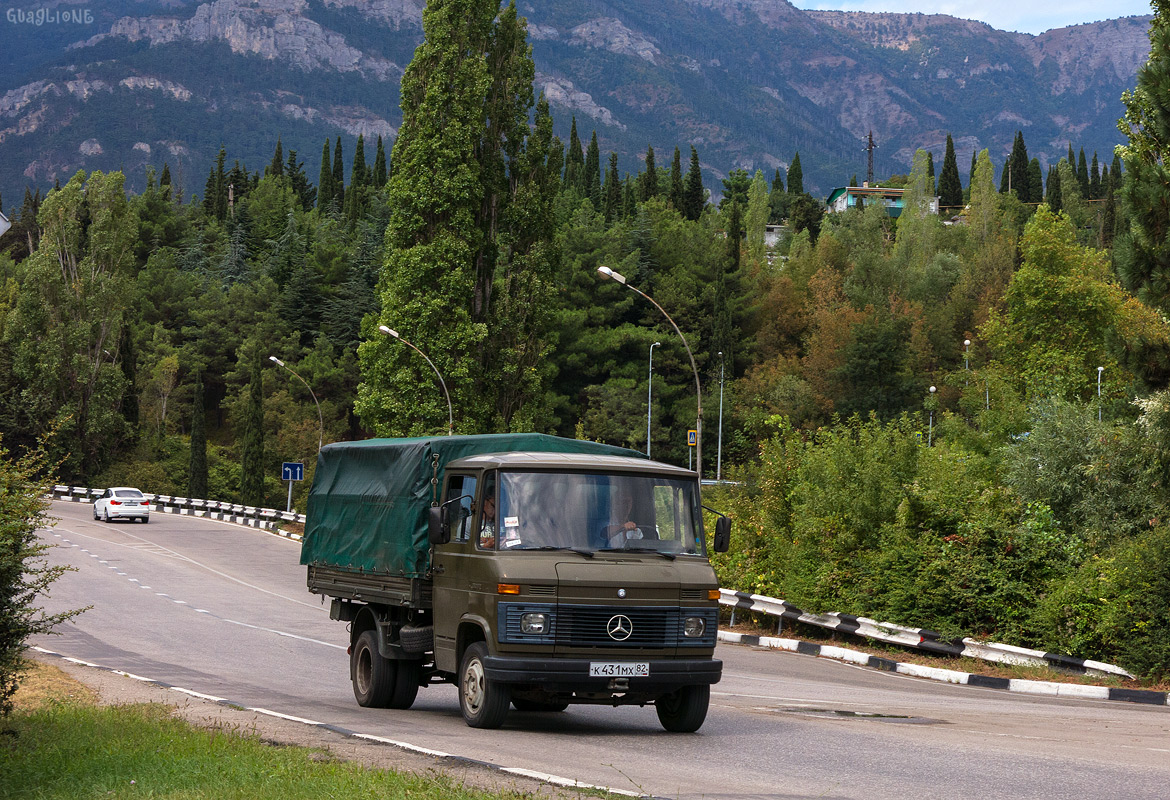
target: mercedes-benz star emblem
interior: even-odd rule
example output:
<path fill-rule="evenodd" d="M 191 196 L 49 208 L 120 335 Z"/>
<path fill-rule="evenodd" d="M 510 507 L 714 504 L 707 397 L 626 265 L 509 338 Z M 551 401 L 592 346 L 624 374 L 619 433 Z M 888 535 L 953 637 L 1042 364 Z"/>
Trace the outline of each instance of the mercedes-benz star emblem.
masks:
<path fill-rule="evenodd" d="M 606 629 L 609 636 L 616 641 L 626 641 L 632 634 L 632 622 L 626 615 L 615 615 L 608 620 Z"/>

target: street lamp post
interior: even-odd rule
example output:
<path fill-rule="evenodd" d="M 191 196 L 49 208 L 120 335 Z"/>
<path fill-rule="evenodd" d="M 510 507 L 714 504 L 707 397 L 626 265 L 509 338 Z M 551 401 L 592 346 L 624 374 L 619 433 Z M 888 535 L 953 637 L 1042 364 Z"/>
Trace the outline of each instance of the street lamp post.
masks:
<path fill-rule="evenodd" d="M 969 371 L 969 347 L 971 343 L 970 339 L 965 339 L 963 343 L 964 345 L 964 369 Z"/>
<path fill-rule="evenodd" d="M 672 326 L 681 339 L 688 354 L 692 368 L 696 390 L 697 406 L 696 433 L 696 471 L 701 481 L 701 457 L 702 425 L 701 388 L 697 369 L 693 355 L 686 340 L 681 331 L 667 312 L 651 297 L 627 282 L 626 277 L 606 266 L 598 266 L 598 272 L 605 278 L 614 280 L 630 289 L 647 300 L 659 310 Z"/>
<path fill-rule="evenodd" d="M 933 425 L 934 397 L 936 390 L 936 386 L 932 385 L 929 387 L 930 397 L 929 419 L 928 440 L 928 446 L 932 446 Z"/>
<path fill-rule="evenodd" d="M 717 452 L 717 470 L 716 481 L 721 480 L 721 453 L 722 431 L 723 403 L 724 372 L 725 360 L 723 352 L 719 350 L 718 354 L 721 360 L 720 381 L 720 395 L 718 425 Z"/>
<path fill-rule="evenodd" d="M 1101 394 L 1101 389 L 1102 375 L 1104 370 L 1104 366 L 1097 366 L 1097 383 L 1098 405 L 1098 419 L 1100 423 L 1102 419 Z"/>
<path fill-rule="evenodd" d="M 449 394 L 441 373 L 425 353 L 409 341 L 404 338 L 396 331 L 385 325 L 379 325 L 378 330 L 383 334 L 401 341 L 421 355 L 431 367 L 437 376 L 447 402 L 449 415 L 448 436 L 453 435 L 453 413 L 452 406 Z"/>
<path fill-rule="evenodd" d="M 291 373 L 306 386 L 316 406 L 319 419 L 319 440 L 318 449 L 320 452 L 323 442 L 323 419 L 319 403 L 310 385 L 298 374 L 285 364 L 286 363 L 274 356 L 269 356 L 269 360 Z"/>
<path fill-rule="evenodd" d="M 651 426 L 652 392 L 652 375 L 653 353 L 654 348 L 662 344 L 659 342 L 655 342 L 650 345 L 649 354 L 648 400 L 647 415 L 647 443 L 646 450 L 647 458 L 650 458 L 651 452 Z"/>

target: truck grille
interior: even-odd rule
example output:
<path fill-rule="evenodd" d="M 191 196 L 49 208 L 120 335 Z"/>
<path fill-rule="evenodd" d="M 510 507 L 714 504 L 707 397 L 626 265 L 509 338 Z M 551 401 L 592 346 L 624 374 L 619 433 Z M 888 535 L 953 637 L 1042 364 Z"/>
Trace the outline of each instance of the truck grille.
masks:
<path fill-rule="evenodd" d="M 505 603 L 498 607 L 500 641 L 514 643 L 554 643 L 559 646 L 589 648 L 640 648 L 713 647 L 716 639 L 717 608 L 642 607 Z M 541 635 L 524 634 L 521 629 L 522 614 L 538 610 L 550 616 L 549 632 Z M 686 617 L 704 618 L 706 629 L 702 637 L 685 638 L 683 628 Z M 620 615 L 628 620 L 616 637 L 610 635 L 609 628 Z M 621 638 L 627 626 L 629 630 L 629 637 Z"/>

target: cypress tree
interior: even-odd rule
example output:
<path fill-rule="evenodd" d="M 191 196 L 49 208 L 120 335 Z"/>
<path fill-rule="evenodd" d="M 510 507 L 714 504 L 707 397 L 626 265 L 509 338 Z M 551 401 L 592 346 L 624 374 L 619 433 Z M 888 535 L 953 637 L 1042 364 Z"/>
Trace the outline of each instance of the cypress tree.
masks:
<path fill-rule="evenodd" d="M 1074 152 L 1070 141 L 1068 145 L 1068 151 L 1067 160 L 1070 166 L 1074 168 L 1074 172 L 1075 170 L 1076 160 Z"/>
<path fill-rule="evenodd" d="M 1081 192 L 1083 198 L 1090 198 L 1090 179 L 1084 149 L 1083 146 L 1080 150 L 1079 157 L 1076 165 L 1078 182 Z"/>
<path fill-rule="evenodd" d="M 706 198 L 703 186 L 699 158 L 695 148 L 692 144 L 690 161 L 684 187 L 683 215 L 689 220 L 696 221 L 700 218 Z"/>
<path fill-rule="evenodd" d="M 1047 192 L 1045 201 L 1052 211 L 1057 213 L 1061 210 L 1062 204 L 1062 195 L 1060 174 L 1058 166 L 1050 166 L 1047 179 Z"/>
<path fill-rule="evenodd" d="M 190 443 L 190 451 L 187 494 L 188 498 L 206 499 L 208 488 L 208 471 L 205 410 L 204 405 L 204 388 L 200 371 L 196 370 L 193 394 Z"/>
<path fill-rule="evenodd" d="M 935 180 L 936 176 L 932 152 L 928 151 L 927 154 L 927 173 L 932 191 L 936 184 Z"/>
<path fill-rule="evenodd" d="M 311 210 L 316 202 L 317 190 L 309 182 L 304 169 L 304 163 L 298 160 L 296 150 L 290 150 L 284 173 L 289 179 L 292 190 L 296 193 L 299 204 L 302 210 L 307 211 Z"/>
<path fill-rule="evenodd" d="M 1028 182 L 1028 169 L 1029 161 L 1023 136 L 1021 131 L 1017 131 L 1009 157 L 1001 177 L 1000 193 L 1006 193 L 1010 190 L 1015 192 L 1019 200 L 1025 203 L 1038 202 L 1039 198 L 1033 199 L 1030 194 Z"/>
<path fill-rule="evenodd" d="M 1108 248 L 1113 246 L 1116 230 L 1116 205 L 1115 184 L 1111 175 L 1105 183 L 1105 205 L 1102 216 L 1101 233 L 1102 246 Z"/>
<path fill-rule="evenodd" d="M 594 130 L 588 147 L 584 165 L 586 181 L 586 195 L 592 202 L 595 210 L 600 210 L 602 206 L 600 162 L 599 148 L 596 131 Z"/>
<path fill-rule="evenodd" d="M 332 172 L 330 164 L 330 141 L 327 137 L 323 147 L 317 193 L 317 208 L 323 212 L 328 210 L 333 201 Z"/>
<path fill-rule="evenodd" d="M 645 160 L 645 171 L 642 177 L 641 192 L 641 199 L 645 201 L 658 196 L 659 192 L 657 167 L 656 169 L 654 152 L 652 146 L 648 145 Z"/>
<path fill-rule="evenodd" d="M 677 146 L 674 150 L 671 167 L 669 199 L 670 203 L 675 210 L 681 212 L 683 207 L 684 188 L 683 181 L 681 163 L 681 156 L 679 148 Z"/>
<path fill-rule="evenodd" d="M 241 442 L 241 471 L 240 500 L 244 505 L 259 506 L 263 504 L 264 498 L 264 422 L 261 355 L 258 342 L 252 342 L 250 361 L 250 376 L 245 417 L 245 426 Z"/>
<path fill-rule="evenodd" d="M 1089 184 L 1089 199 L 1097 200 L 1101 198 L 1102 194 L 1102 182 L 1097 153 L 1094 151 L 1091 162 Z"/>
<path fill-rule="evenodd" d="M 623 217 L 626 219 L 631 219 L 637 215 L 638 205 L 638 195 L 634 185 L 634 180 L 631 176 L 627 175 L 624 182 L 623 191 Z"/>
<path fill-rule="evenodd" d="M 375 158 L 372 177 L 373 186 L 376 190 L 380 190 L 384 188 L 387 180 L 387 168 L 386 159 L 382 136 L 378 135 Z"/>
<path fill-rule="evenodd" d="M 209 175 L 205 183 L 204 196 L 202 202 L 203 212 L 210 218 L 216 218 L 216 198 L 218 194 L 215 168 L 213 165 L 209 171 Z"/>
<path fill-rule="evenodd" d="M 974 180 L 977 163 L 977 153 L 973 151 L 969 173 L 969 178 L 968 187 L 970 187 L 972 181 Z"/>
<path fill-rule="evenodd" d="M 621 209 L 622 197 L 621 179 L 618 173 L 618 154 L 610 152 L 609 163 L 605 179 L 604 217 L 607 225 L 612 224 Z"/>
<path fill-rule="evenodd" d="M 270 175 L 281 176 L 283 173 L 284 159 L 282 144 L 279 135 L 272 161 L 265 170 L 265 175 Z"/>
<path fill-rule="evenodd" d="M 963 192 L 957 166 L 957 161 L 952 136 L 948 133 L 947 138 L 943 164 L 938 183 L 938 192 L 940 199 L 940 214 L 944 212 L 944 208 L 950 209 L 950 213 L 955 213 L 963 206 Z"/>
<path fill-rule="evenodd" d="M 341 136 L 338 136 L 335 144 L 332 167 L 332 199 L 339 211 L 344 210 L 344 206 L 346 190 L 344 179 L 344 168 Z"/>
<path fill-rule="evenodd" d="M 564 177 L 564 185 L 569 188 L 573 188 L 585 195 L 584 176 L 584 155 L 582 146 L 577 129 L 575 115 L 572 120 Z"/>
<path fill-rule="evenodd" d="M 774 176 L 772 181 L 768 198 L 769 210 L 769 223 L 779 224 L 787 213 L 788 201 L 783 181 L 778 168 L 774 172 Z"/>
<path fill-rule="evenodd" d="M 361 187 L 367 184 L 369 176 L 366 165 L 364 147 L 364 136 L 359 133 L 351 169 L 351 176 L 350 183 L 351 187 Z"/>
<path fill-rule="evenodd" d="M 854 187 L 858 186 L 858 177 L 856 173 L 853 173 L 850 178 L 848 186 Z M 778 176 L 778 170 L 777 173 Z"/>
<path fill-rule="evenodd" d="M 164 166 L 161 174 L 159 183 L 160 187 L 170 187 L 172 183 L 172 179 L 168 163 L 164 161 Z"/>
<path fill-rule="evenodd" d="M 1028 182 L 1029 202 L 1038 204 L 1044 201 L 1044 186 L 1042 169 L 1038 158 L 1034 158 L 1029 162 L 1027 176 Z"/>
<path fill-rule="evenodd" d="M 799 152 L 796 152 L 790 165 L 787 172 L 788 184 L 788 193 L 794 195 L 799 195 L 804 193 L 802 170 L 800 160 Z"/>

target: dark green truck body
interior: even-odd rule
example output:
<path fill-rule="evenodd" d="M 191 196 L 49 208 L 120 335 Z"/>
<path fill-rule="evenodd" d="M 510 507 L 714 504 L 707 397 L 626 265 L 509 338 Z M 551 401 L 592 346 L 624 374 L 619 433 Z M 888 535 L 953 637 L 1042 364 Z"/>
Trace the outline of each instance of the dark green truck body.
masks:
<path fill-rule="evenodd" d="M 331 616 L 351 623 L 351 675 L 359 704 L 408 708 L 418 687 L 437 682 L 457 682 L 464 716 L 475 727 L 496 727 L 508 705 L 527 711 L 556 711 L 571 703 L 654 704 L 669 730 L 695 730 L 705 716 L 709 686 L 719 680 L 722 664 L 713 658 L 718 609 L 717 582 L 705 554 L 697 477 L 692 471 L 647 460 L 642 454 L 616 447 L 534 433 L 377 440 L 329 445 L 322 449 L 310 494 L 301 561 L 308 569 L 309 590 L 332 598 Z M 610 523 L 625 502 L 633 533 Z M 500 517 L 488 521 L 482 511 L 488 501 L 500 506 Z"/>

